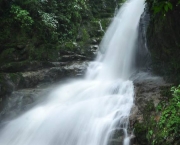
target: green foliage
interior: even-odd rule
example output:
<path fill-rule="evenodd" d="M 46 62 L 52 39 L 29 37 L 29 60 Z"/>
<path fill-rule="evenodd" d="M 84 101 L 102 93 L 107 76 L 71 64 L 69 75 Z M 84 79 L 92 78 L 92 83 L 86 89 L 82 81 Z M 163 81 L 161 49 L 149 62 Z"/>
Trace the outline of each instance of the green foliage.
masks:
<path fill-rule="evenodd" d="M 163 106 L 162 112 L 160 120 L 158 124 L 160 129 L 163 129 L 164 137 L 168 137 L 170 135 L 175 135 L 176 137 L 180 137 L 180 85 L 177 87 L 173 87 L 171 88 L 172 94 L 173 97 L 172 97 L 168 103 Z"/>
<path fill-rule="evenodd" d="M 89 5 L 86 0 L 74 0 L 62 1 L 54 0 L 50 1 L 44 0 L 43 1 L 37 0 L 24 0 L 26 1 L 21 0 L 11 1 L 13 0 L 8 1 L 2 0 L 0 3 L 0 26 L 2 31 L 0 31 L 0 48 L 1 46 L 0 56 L 2 59 L 6 55 L 9 50 L 9 45 L 13 43 L 14 50 L 19 44 L 24 44 L 24 50 L 17 50 L 16 53 L 28 53 L 26 57 L 31 60 L 33 59 L 37 59 L 39 60 L 43 58 L 46 59 L 52 59 L 52 53 L 58 53 L 55 49 L 57 44 L 62 43 L 66 41 L 70 41 L 75 40 L 77 35 L 80 24 L 82 20 L 83 15 L 87 13 Z M 19 40 L 20 37 L 23 37 L 23 39 Z M 54 50 L 54 52 L 51 51 Z"/>
<path fill-rule="evenodd" d="M 171 2 L 167 1 L 164 1 L 160 2 L 154 3 L 154 7 L 153 5 L 152 9 L 154 13 L 154 14 L 161 13 L 164 15 L 166 14 L 166 11 L 167 13 L 170 9 L 171 11 L 173 7 Z"/>
<path fill-rule="evenodd" d="M 86 29 L 84 27 L 82 30 L 82 38 L 83 42 L 87 42 L 88 41 L 90 37 Z"/>
<path fill-rule="evenodd" d="M 15 20 L 19 22 L 21 25 L 21 27 L 26 27 L 32 25 L 34 21 L 33 20 L 29 15 L 29 12 L 26 10 L 21 9 L 21 7 L 16 5 L 12 5 L 11 7 L 11 11 L 10 11 L 13 15 Z"/>
<path fill-rule="evenodd" d="M 163 16 L 166 16 L 166 12 L 167 13 L 172 10 L 173 10 L 173 8 L 177 6 L 178 4 L 179 6 L 180 0 L 173 0 L 175 1 L 167 0 L 146 0 L 146 3 L 148 3 L 150 10 L 154 12 L 153 13 L 154 15 L 159 14 Z"/>
<path fill-rule="evenodd" d="M 143 113 L 146 119 L 144 124 L 136 124 L 135 129 L 136 127 L 136 133 L 138 133 L 137 136 L 143 134 L 141 133 L 146 134 L 146 139 L 144 136 L 143 140 L 146 141 L 144 144 L 157 145 L 168 145 L 179 144 L 180 132 L 180 85 L 177 87 L 172 87 L 171 89 L 171 94 L 169 94 L 170 91 L 168 90 L 164 90 L 163 89 L 162 94 L 164 97 L 161 101 L 156 108 L 156 113 L 152 115 L 150 116 L 152 117 L 147 117 L 148 115 L 147 111 L 146 113 Z M 148 111 L 149 109 L 149 105 L 146 107 Z"/>
<path fill-rule="evenodd" d="M 171 88 L 172 96 L 168 101 L 166 100 L 160 103 L 157 107 L 158 111 L 161 112 L 161 115 L 159 120 L 157 124 L 156 125 L 158 128 L 158 135 L 156 132 L 156 136 L 158 137 L 155 142 L 155 145 L 165 144 L 164 143 L 168 145 L 174 144 L 180 136 L 180 85 L 177 87 L 173 87 Z"/>
<path fill-rule="evenodd" d="M 90 37 L 95 37 L 94 35 L 96 30 L 93 26 L 94 31 L 90 31 L 89 26 L 91 26 L 86 23 L 96 19 L 97 15 L 106 14 L 107 12 L 107 16 L 111 16 L 117 3 L 123 0 L 112 1 L 104 0 L 97 1 L 95 0 L 36 0 L 0 0 L 0 25 L 1 29 L 0 34 L 0 49 L 1 56 L 5 56 L 6 50 L 10 48 L 14 48 L 13 55 L 12 59 L 7 58 L 11 62 L 13 58 L 17 61 L 22 61 L 27 59 L 32 60 L 42 60 L 40 59 L 53 60 L 57 53 L 56 47 L 62 45 L 68 42 L 75 42 L 79 40 L 77 36 L 81 30 L 81 25 L 82 28 L 86 27 L 86 30 L 82 30 L 83 39 L 81 40 L 83 45 L 87 42 Z M 96 9 L 96 14 L 95 12 L 91 9 Z M 18 46 L 23 44 L 23 48 Z M 64 47 L 57 47 L 61 49 Z M 71 51 L 75 51 L 73 48 Z M 67 49 L 70 47 L 66 47 Z M 85 25 L 87 24 L 87 27 Z"/>

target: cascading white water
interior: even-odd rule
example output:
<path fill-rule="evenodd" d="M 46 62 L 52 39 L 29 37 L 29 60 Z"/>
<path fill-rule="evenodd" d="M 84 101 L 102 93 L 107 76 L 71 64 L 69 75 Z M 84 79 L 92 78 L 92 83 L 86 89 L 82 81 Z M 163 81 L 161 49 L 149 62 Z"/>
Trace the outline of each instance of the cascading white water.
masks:
<path fill-rule="evenodd" d="M 46 102 L 40 104 L 20 117 L 9 122 L 0 132 L 0 145 L 108 145 L 113 135 L 113 130 L 120 129 L 124 131 L 124 145 L 129 145 L 129 139 L 127 130 L 128 120 L 133 102 L 133 97 L 134 93 L 133 88 L 133 83 L 128 80 L 132 72 L 131 68 L 132 66 L 134 47 L 137 35 L 137 30 L 140 17 L 144 7 L 144 0 L 128 0 L 117 14 L 107 32 L 100 46 L 102 51 L 106 52 L 103 54 L 99 53 L 96 61 L 92 62 L 88 68 L 85 79 L 73 81 L 62 85 L 53 91 L 49 96 Z"/>

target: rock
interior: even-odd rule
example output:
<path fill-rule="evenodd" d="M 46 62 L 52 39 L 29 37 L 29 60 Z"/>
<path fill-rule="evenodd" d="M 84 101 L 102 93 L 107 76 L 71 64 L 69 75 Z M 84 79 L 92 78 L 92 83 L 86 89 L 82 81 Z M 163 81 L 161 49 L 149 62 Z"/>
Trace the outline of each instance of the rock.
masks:
<path fill-rule="evenodd" d="M 75 61 L 79 61 L 91 59 L 87 57 L 82 55 L 76 54 L 72 54 L 74 55 L 64 55 L 59 59 L 63 62 L 71 62 L 77 60 Z"/>
<path fill-rule="evenodd" d="M 135 53 L 136 61 L 136 65 L 139 69 L 140 68 L 144 69 L 149 67 L 150 65 L 151 67 L 151 55 L 148 49 L 147 43 L 147 39 L 146 35 L 148 26 L 149 25 L 150 17 L 149 12 L 148 14 L 147 6 L 146 6 L 144 11 L 141 16 L 139 24 L 138 35 L 138 40 L 137 45 L 138 45 L 137 49 Z"/>
<path fill-rule="evenodd" d="M 135 103 L 132 109 L 130 117 L 130 126 L 129 130 L 131 131 L 135 129 L 135 134 L 136 138 L 134 139 L 137 144 L 139 143 L 143 145 L 143 144 L 147 144 L 146 131 L 143 125 L 149 118 L 149 121 L 152 116 L 157 116 L 156 111 L 155 109 L 158 104 L 163 96 L 162 95 L 161 90 L 162 92 L 162 88 L 169 87 L 173 84 L 166 83 L 162 77 L 154 76 L 152 74 L 148 73 L 138 73 L 140 74 L 136 74 L 132 79 L 134 80 L 135 92 Z"/>
<path fill-rule="evenodd" d="M 123 129 L 116 129 L 112 131 L 110 136 L 109 143 L 107 144 L 112 145 L 123 145 L 123 141 L 125 136 L 124 133 Z"/>
<path fill-rule="evenodd" d="M 21 50 L 27 46 L 24 44 L 19 44 L 16 46 L 18 47 L 16 48 Z"/>
<path fill-rule="evenodd" d="M 136 111 L 132 113 L 133 117 L 136 114 L 142 115 L 142 112 L 145 108 L 147 104 L 147 103 L 152 102 L 154 107 L 156 107 L 160 100 L 161 96 L 161 88 L 164 87 L 172 85 L 167 83 L 162 79 L 164 78 L 160 77 L 154 76 L 153 75 L 146 73 L 140 74 L 142 76 L 141 78 L 137 78 L 134 80 L 135 92 L 135 106 L 136 104 L 134 111 Z M 138 118 L 140 117 L 138 116 L 137 116 Z M 142 121 L 141 118 L 140 121 Z M 138 112 L 137 110 L 138 107 Z"/>
<path fill-rule="evenodd" d="M 99 47 L 98 45 L 91 45 L 90 48 L 92 52 L 93 50 L 96 51 L 100 48 Z"/>
<path fill-rule="evenodd" d="M 42 97 L 39 96 L 42 96 L 43 92 L 46 94 L 50 91 L 52 87 L 46 87 L 46 88 L 45 92 L 42 88 L 37 87 L 41 84 L 52 84 L 52 83 L 61 81 L 62 79 L 79 76 L 82 76 L 87 68 L 88 62 L 84 62 L 76 61 L 77 62 L 67 63 L 69 62 L 64 63 L 60 62 L 52 62 L 52 63 L 54 67 L 43 69 L 41 69 L 37 71 L 29 71 L 20 73 L 16 73 L 0 74 L 0 120 L 2 116 L 2 118 L 6 118 L 8 116 L 15 117 L 20 114 L 24 111 L 32 107 L 35 102 Z M 30 88 L 34 88 L 35 89 L 30 89 Z M 39 93 L 42 92 L 41 94 Z"/>
<path fill-rule="evenodd" d="M 52 63 L 47 61 L 48 62 L 36 61 L 26 61 L 22 62 L 14 62 L 6 64 L 1 66 L 0 69 L 1 72 L 10 73 L 22 72 L 29 71 L 33 71 L 38 70 L 44 68 L 49 68 L 55 66 Z"/>
<path fill-rule="evenodd" d="M 14 84 L 12 82 L 7 74 L 0 74 L 0 97 L 4 97 L 2 96 L 9 94 L 7 95 L 11 94 L 11 93 L 15 88 Z"/>
<path fill-rule="evenodd" d="M 62 64 L 57 62 L 57 63 L 54 62 L 52 63 L 58 67 L 54 67 L 47 69 L 43 69 L 38 71 L 34 71 L 26 72 L 22 73 L 22 75 L 24 79 L 23 84 L 24 84 L 24 88 L 34 87 L 40 83 L 51 82 L 55 82 L 55 81 L 69 77 L 75 77 L 77 75 L 82 75 L 82 72 L 84 72 L 88 64 L 80 62 L 66 63 L 66 65 L 59 67 L 58 65 Z"/>
<path fill-rule="evenodd" d="M 0 113 L 0 122 L 3 121 L 15 118 L 16 117 L 25 111 L 29 110 L 31 108 L 35 105 L 36 105 L 36 102 L 41 99 L 44 99 L 45 94 L 48 94 L 53 87 L 53 86 L 43 85 L 43 86 L 38 87 L 31 89 L 24 89 L 16 91 L 14 91 L 11 95 L 7 96 L 7 100 L 3 103 L 6 104 L 3 109 Z"/>
<path fill-rule="evenodd" d="M 123 141 L 124 139 L 125 138 L 121 137 L 117 139 L 110 139 L 108 145 L 123 145 Z"/>
<path fill-rule="evenodd" d="M 98 45 L 98 42 L 94 37 L 91 41 L 91 43 L 96 45 L 97 43 Z"/>

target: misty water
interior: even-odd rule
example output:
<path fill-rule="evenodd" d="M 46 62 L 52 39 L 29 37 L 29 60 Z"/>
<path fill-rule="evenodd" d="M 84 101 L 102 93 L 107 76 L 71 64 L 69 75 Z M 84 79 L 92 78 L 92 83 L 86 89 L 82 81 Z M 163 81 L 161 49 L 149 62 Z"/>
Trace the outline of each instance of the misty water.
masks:
<path fill-rule="evenodd" d="M 124 133 L 123 145 L 128 145 L 130 141 L 130 135 L 127 130 L 128 126 L 128 122 L 134 98 L 134 89 L 133 82 L 129 78 L 135 70 L 134 64 L 135 56 L 135 46 L 138 34 L 138 26 L 141 15 L 144 9 L 144 0 L 128 0 L 121 8 L 114 18 L 105 35 L 100 45 L 100 49 L 96 60 L 90 63 L 84 78 L 69 82 L 59 86 L 55 89 L 47 96 L 47 100 L 33 108 L 19 117 L 7 123 L 0 131 L 0 145 L 108 145 L 113 135 L 113 131 L 120 128 Z"/>

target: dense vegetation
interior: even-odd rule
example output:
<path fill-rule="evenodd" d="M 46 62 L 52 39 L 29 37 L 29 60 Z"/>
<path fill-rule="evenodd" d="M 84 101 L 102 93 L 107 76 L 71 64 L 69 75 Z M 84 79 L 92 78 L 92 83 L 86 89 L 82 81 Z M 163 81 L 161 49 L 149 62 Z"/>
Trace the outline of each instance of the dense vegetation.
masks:
<path fill-rule="evenodd" d="M 156 109 L 158 114 L 160 113 L 162 115 L 156 121 L 156 123 L 149 127 L 150 131 L 148 133 L 148 137 L 151 142 L 156 145 L 166 144 L 165 145 L 179 144 L 180 142 L 179 137 L 180 139 L 180 86 L 176 87 L 172 87 L 171 90 L 172 93 L 166 93 L 165 98 L 162 99 L 164 100 L 160 103 L 159 104 Z M 157 129 L 154 129 L 155 128 Z"/>
<path fill-rule="evenodd" d="M 28 60 L 52 60 L 56 58 L 59 50 L 66 49 L 62 44 L 66 42 L 73 42 L 77 40 L 77 36 L 79 32 L 80 26 L 85 22 L 89 22 L 94 20 L 100 17 L 111 17 L 113 13 L 115 7 L 117 3 L 116 1 L 110 2 L 106 0 L 100 0 L 98 1 L 92 0 L 32 0 L 0 0 L 0 25 L 1 29 L 0 34 L 0 58 L 1 64 L 5 62 L 17 61 Z"/>

